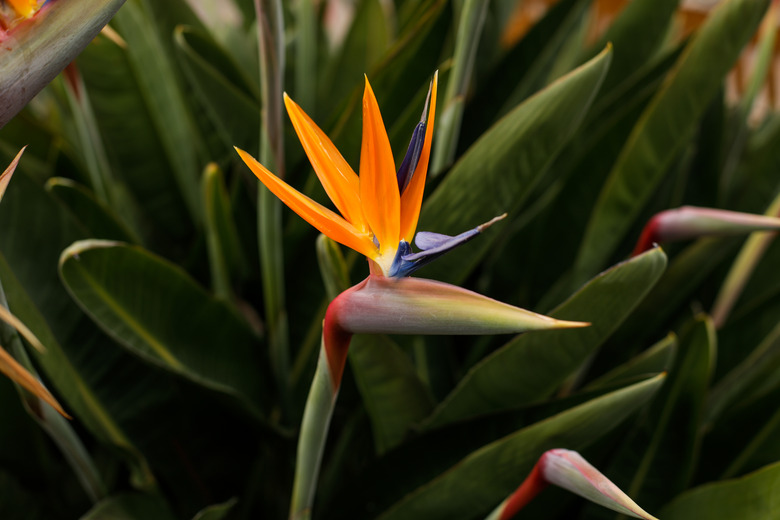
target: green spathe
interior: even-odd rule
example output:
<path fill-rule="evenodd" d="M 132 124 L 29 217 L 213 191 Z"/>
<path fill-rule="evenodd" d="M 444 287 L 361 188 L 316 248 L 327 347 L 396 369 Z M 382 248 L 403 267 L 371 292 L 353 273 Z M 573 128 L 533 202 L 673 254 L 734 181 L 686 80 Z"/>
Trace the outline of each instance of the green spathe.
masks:
<path fill-rule="evenodd" d="M 404 278 L 396 279 L 372 275 L 358 285 L 342 294 L 330 305 L 341 329 L 349 333 L 455 335 L 517 333 L 532 330 L 584 327 L 589 323 L 559 320 L 506 304 L 468 290 L 438 281 L 416 278 Z"/>

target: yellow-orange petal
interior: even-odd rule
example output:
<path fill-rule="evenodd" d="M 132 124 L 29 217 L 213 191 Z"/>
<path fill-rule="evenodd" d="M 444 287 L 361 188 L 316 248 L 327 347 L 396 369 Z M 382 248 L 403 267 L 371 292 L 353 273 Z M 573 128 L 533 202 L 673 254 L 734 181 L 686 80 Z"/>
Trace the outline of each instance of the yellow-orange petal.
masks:
<path fill-rule="evenodd" d="M 8 167 L 4 171 L 0 176 L 0 200 L 2 200 L 8 185 L 19 162 L 22 155 L 26 148 L 25 145 L 18 153 Z"/>
<path fill-rule="evenodd" d="M 42 385 L 40 381 L 21 365 L 9 354 L 0 346 L 0 372 L 19 385 L 48 404 L 66 418 L 71 418 L 47 389 Z"/>
<path fill-rule="evenodd" d="M 8 0 L 8 2 L 15 11 L 24 17 L 29 18 L 37 11 L 38 7 L 38 0 Z"/>
<path fill-rule="evenodd" d="M 373 233 L 380 245 L 380 254 L 394 251 L 398 247 L 400 224 L 400 197 L 397 183 L 395 165 L 389 141 L 376 99 L 367 78 L 366 79 L 363 101 L 363 130 L 360 163 L 360 197 L 364 215 Z"/>
<path fill-rule="evenodd" d="M 410 182 L 401 198 L 400 211 L 400 238 L 408 242 L 412 241 L 418 222 L 429 162 L 434 126 L 437 91 L 438 70 L 434 75 L 432 83 L 429 109 L 427 121 L 425 139 L 419 160 Z"/>
<path fill-rule="evenodd" d="M 346 220 L 362 232 L 368 231 L 368 226 L 365 220 L 360 202 L 360 186 L 358 177 L 329 138 L 300 107 L 284 93 L 284 100 L 288 113 L 296 132 L 313 168 L 328 196 Z"/>
<path fill-rule="evenodd" d="M 377 249 L 368 233 L 364 233 L 359 231 L 342 217 L 296 190 L 269 171 L 250 155 L 239 148 L 235 148 L 242 159 L 261 182 L 284 203 L 310 224 L 328 237 L 370 258 L 375 258 L 377 254 Z"/>

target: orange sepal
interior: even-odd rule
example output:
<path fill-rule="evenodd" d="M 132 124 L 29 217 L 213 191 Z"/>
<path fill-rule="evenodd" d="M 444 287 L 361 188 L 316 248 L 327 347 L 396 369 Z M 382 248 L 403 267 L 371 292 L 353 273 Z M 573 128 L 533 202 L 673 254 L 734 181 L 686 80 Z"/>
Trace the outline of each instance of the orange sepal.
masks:
<path fill-rule="evenodd" d="M 242 159 L 256 176 L 268 189 L 291 209 L 310 224 L 328 237 L 370 258 L 374 258 L 378 253 L 369 234 L 361 232 L 339 215 L 299 192 L 273 174 L 250 155 L 239 148 L 235 148 Z"/>
<path fill-rule="evenodd" d="M 408 186 L 401 197 L 400 210 L 400 238 L 410 243 L 414 235 L 418 222 L 425 184 L 429 161 L 433 134 L 437 92 L 438 70 L 434 75 L 432 83 L 430 102 L 427 120 L 425 139 L 419 160 Z"/>
<path fill-rule="evenodd" d="M 367 78 L 366 79 L 363 101 L 363 130 L 360 163 L 360 196 L 363 213 L 373 233 L 380 245 L 380 254 L 393 251 L 398 247 L 400 224 L 400 199 L 393 156 L 389 141 L 376 99 Z"/>
<path fill-rule="evenodd" d="M 38 9 L 38 0 L 8 0 L 12 8 L 23 17 L 28 18 L 32 16 Z"/>
<path fill-rule="evenodd" d="M 365 233 L 368 229 L 360 202 L 360 185 L 358 177 L 329 138 L 297 104 L 284 93 L 284 100 L 288 113 L 296 132 L 313 168 L 328 196 L 347 221 L 359 230 Z"/>

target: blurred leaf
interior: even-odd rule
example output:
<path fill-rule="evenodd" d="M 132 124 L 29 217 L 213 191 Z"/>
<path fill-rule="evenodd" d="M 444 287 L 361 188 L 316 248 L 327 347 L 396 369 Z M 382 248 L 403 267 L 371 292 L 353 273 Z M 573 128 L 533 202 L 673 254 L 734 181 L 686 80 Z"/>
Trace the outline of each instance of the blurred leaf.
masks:
<path fill-rule="evenodd" d="M 591 326 L 579 330 L 557 331 L 520 335 L 486 358 L 468 372 L 445 400 L 435 411 L 426 426 L 433 427 L 478 414 L 521 406 L 546 398 L 602 344 L 642 299 L 659 278 L 666 266 L 666 256 L 659 248 L 616 266 L 598 276 L 550 314 L 557 319 L 574 319 L 591 322 Z"/>
<path fill-rule="evenodd" d="M 245 323 L 227 306 L 212 297 L 177 267 L 137 247 L 107 241 L 88 240 L 77 242 L 64 251 L 60 260 L 60 273 L 66 287 L 82 308 L 115 340 L 140 357 L 203 385 L 236 396 L 255 413 L 262 409 L 263 379 L 258 373 L 262 366 L 258 340 Z"/>
<path fill-rule="evenodd" d="M 138 243 L 139 239 L 116 216 L 111 209 L 99 201 L 89 189 L 69 179 L 57 177 L 51 177 L 46 184 L 46 189 L 68 208 L 77 221 L 86 229 L 91 237 L 105 239 L 109 239 L 134 243 Z"/>
<path fill-rule="evenodd" d="M 78 336 L 77 327 L 82 319 L 81 313 L 67 303 L 69 299 L 56 278 L 54 270 L 60 247 L 79 236 L 79 229 L 68 213 L 61 209 L 51 197 L 22 174 L 18 173 L 0 208 L 0 223 L 26 221 L 25 229 L 6 225 L 0 237 L 0 277 L 11 309 L 35 334 L 47 349 L 45 354 L 33 353 L 43 370 L 65 401 L 68 408 L 98 437 L 119 447 L 133 456 L 139 476 L 147 485 L 152 478 L 143 458 L 127 437 L 115 414 L 119 411 L 127 412 L 126 402 L 121 399 L 108 399 L 107 387 L 96 393 L 92 385 L 108 376 L 117 362 L 135 384 L 132 391 L 125 390 L 126 399 L 143 402 L 139 397 L 146 396 L 147 404 L 151 405 L 154 400 L 149 392 L 150 378 L 140 376 L 134 372 L 135 367 L 113 349 L 103 350 L 97 359 L 84 352 L 92 345 L 82 336 L 77 344 L 69 344 L 69 354 L 75 358 L 75 364 L 54 336 L 66 339 Z M 37 208 L 34 213 L 27 210 L 31 207 Z M 128 417 L 119 412 L 121 418 Z"/>
<path fill-rule="evenodd" d="M 140 0 L 130 0 L 114 19 L 114 23 L 127 43 L 127 55 L 140 90 L 149 108 L 149 113 L 157 130 L 156 134 L 165 151 L 182 197 L 186 203 L 191 217 L 197 226 L 203 219 L 198 187 L 198 176 L 205 162 L 202 158 L 203 145 L 177 77 L 173 58 L 166 51 L 166 47 L 155 30 L 156 19 L 147 12 Z"/>
<path fill-rule="evenodd" d="M 357 11 L 346 38 L 339 52 L 328 64 L 322 76 L 322 83 L 318 85 L 319 95 L 316 107 L 331 111 L 339 107 L 339 103 L 358 85 L 363 85 L 363 75 L 373 70 L 386 51 L 389 43 L 389 37 L 386 19 L 379 0 L 360 0 L 357 4 Z M 331 116 L 333 112 L 325 112 L 325 116 Z M 303 110 L 310 110 L 310 107 L 302 106 Z"/>
<path fill-rule="evenodd" d="M 589 221 L 575 265 L 575 283 L 598 271 L 613 254 L 620 241 L 647 202 L 694 131 L 698 121 L 719 89 L 724 77 L 755 30 L 769 2 L 765 0 L 730 0 L 718 6 L 690 42 L 662 87 L 656 94 L 632 132 L 600 194 L 596 207 Z"/>
<path fill-rule="evenodd" d="M 465 99 L 474 81 L 475 62 L 489 3 L 481 0 L 464 0 L 459 13 L 459 20 L 455 40 L 452 71 L 448 78 L 442 102 L 442 109 L 436 132 L 436 144 L 431 163 L 432 172 L 437 173 L 451 165 L 454 159 L 460 133 Z"/>
<path fill-rule="evenodd" d="M 123 493 L 104 499 L 87 512 L 80 520 L 174 520 L 176 517 L 159 497 L 134 493 Z"/>
<path fill-rule="evenodd" d="M 157 117 L 153 115 L 126 52 L 105 38 L 98 38 L 79 58 L 77 62 L 87 87 L 112 170 L 127 186 L 135 200 L 145 225 L 144 238 L 155 245 L 163 245 L 170 249 L 173 236 L 178 239 L 192 233 L 193 223 L 189 221 L 186 205 L 174 179 L 172 162 L 179 158 L 169 158 L 157 132 L 166 132 L 165 124 L 159 128 Z"/>
<path fill-rule="evenodd" d="M 203 107 L 214 125 L 226 149 L 232 153 L 232 147 L 237 146 L 243 149 L 254 149 L 259 139 L 260 115 L 259 93 L 256 87 L 226 53 L 210 40 L 189 27 L 177 27 L 174 37 L 176 47 L 189 83 L 199 97 Z"/>
<path fill-rule="evenodd" d="M 774 518 L 780 515 L 780 502 L 776 501 L 780 493 L 780 463 L 775 463 L 742 478 L 704 485 L 689 491 L 678 497 L 661 511 L 659 518 L 666 520 L 678 520 L 694 518 L 706 518 L 710 520 L 755 519 L 765 519 Z"/>
<path fill-rule="evenodd" d="M 534 186 L 544 175 L 548 166 L 570 137 L 581 121 L 597 91 L 610 62 L 610 50 L 606 49 L 600 55 L 520 105 L 483 135 L 453 167 L 439 186 L 423 205 L 419 229 L 454 235 L 490 219 L 503 212 L 515 213 L 525 204 Z M 460 281 L 488 251 L 497 238 L 496 231 L 492 230 L 478 240 L 478 246 L 471 245 L 467 257 L 466 248 L 439 260 L 428 272 L 430 277 L 452 282 Z"/>
<path fill-rule="evenodd" d="M 681 0 L 636 0 L 628 3 L 609 26 L 604 34 L 594 46 L 597 51 L 610 42 L 614 47 L 614 55 L 612 64 L 604 81 L 603 89 L 607 93 L 641 69 L 637 64 L 649 63 L 660 48 L 669 30 L 672 18 Z"/>
<path fill-rule="evenodd" d="M 193 520 L 221 520 L 226 517 L 235 506 L 238 501 L 235 497 L 226 502 L 210 506 L 202 510 L 196 514 Z"/>
<path fill-rule="evenodd" d="M 624 447 L 629 454 L 641 454 L 641 462 L 634 466 L 636 470 L 629 491 L 630 495 L 649 508 L 655 509 L 687 487 L 693 475 L 699 451 L 704 402 L 714 368 L 716 352 L 716 335 L 711 319 L 707 316 L 698 316 L 680 337 L 680 352 L 662 390 L 654 400 L 639 432 Z M 626 464 L 632 464 L 632 457 L 622 457 Z"/>
<path fill-rule="evenodd" d="M 205 169 L 202 183 L 205 217 L 206 238 L 209 255 L 209 262 L 211 270 L 211 279 L 214 292 L 218 298 L 229 299 L 232 293 L 233 281 L 237 282 L 247 274 L 249 268 L 243 252 L 235 223 L 233 219 L 231 204 L 224 181 L 223 173 L 215 164 L 211 163 Z"/>
<path fill-rule="evenodd" d="M 349 359 L 365 406 L 371 419 L 377 453 L 381 454 L 401 442 L 410 429 L 428 416 L 433 409 L 434 402 L 429 391 L 419 378 L 416 369 L 409 358 L 396 343 L 382 335 L 358 335 L 353 338 L 349 353 Z"/>
<path fill-rule="evenodd" d="M 706 409 L 706 422 L 710 424 L 718 420 L 722 413 L 730 407 L 748 402 L 767 393 L 777 387 L 780 382 L 780 325 L 777 325 L 769 334 L 743 361 L 729 371 L 717 384 L 709 394 Z"/>
<path fill-rule="evenodd" d="M 612 370 L 587 385 L 584 390 L 592 390 L 601 389 L 638 376 L 654 373 L 667 372 L 672 366 L 678 351 L 678 341 L 675 334 L 670 333 L 665 338 L 625 363 L 616 367 Z"/>
<path fill-rule="evenodd" d="M 659 376 L 593 400 L 523 429 L 477 450 L 437 478 L 406 496 L 379 517 L 383 520 L 391 519 L 473 517 L 486 513 L 513 491 L 543 452 L 554 447 L 566 446 L 570 449 L 580 450 L 608 432 L 649 399 L 664 380 Z"/>
<path fill-rule="evenodd" d="M 561 0 L 552 5 L 543 18 L 531 26 L 521 41 L 512 47 L 495 66 L 493 74 L 485 80 L 467 106 L 464 116 L 465 125 L 463 129 L 464 143 L 471 144 L 494 123 L 535 92 L 544 88 L 555 56 L 582 16 L 589 3 L 582 0 Z"/>
<path fill-rule="evenodd" d="M 325 287 L 328 300 L 333 300 L 342 292 L 346 290 L 350 287 L 348 268 L 341 250 L 339 244 L 325 235 L 321 233 L 317 238 L 316 246 L 318 262 L 322 279 Z"/>
<path fill-rule="evenodd" d="M 772 243 L 775 237 L 775 233 L 752 233 L 745 242 L 733 263 L 712 306 L 712 316 L 717 328 L 721 328 L 726 322 L 731 311 L 741 296 L 745 286 L 753 274 L 757 265 L 763 257 L 767 249 Z M 780 212 L 780 193 L 765 211 L 765 216 L 776 217 Z"/>

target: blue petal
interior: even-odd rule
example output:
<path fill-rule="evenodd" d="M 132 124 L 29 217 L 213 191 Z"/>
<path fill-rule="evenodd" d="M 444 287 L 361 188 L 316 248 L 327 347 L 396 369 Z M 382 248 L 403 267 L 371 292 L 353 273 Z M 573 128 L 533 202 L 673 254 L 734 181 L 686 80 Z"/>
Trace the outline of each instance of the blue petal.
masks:
<path fill-rule="evenodd" d="M 488 227 L 499 220 L 504 219 L 507 214 L 503 214 L 482 225 L 453 237 L 430 232 L 419 232 L 415 240 L 415 245 L 423 251 L 412 253 L 411 246 L 405 241 L 401 241 L 389 273 L 390 277 L 401 277 L 408 276 L 413 272 L 454 248 L 469 241 L 481 233 Z"/>
<path fill-rule="evenodd" d="M 431 82 L 421 118 L 415 128 L 406 154 L 397 172 L 397 180 L 400 194 L 402 194 L 410 182 L 420 158 L 425 139 L 428 113 L 428 106 L 430 102 L 432 84 Z"/>

